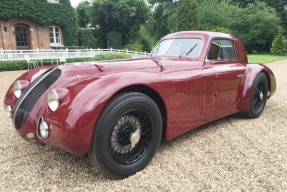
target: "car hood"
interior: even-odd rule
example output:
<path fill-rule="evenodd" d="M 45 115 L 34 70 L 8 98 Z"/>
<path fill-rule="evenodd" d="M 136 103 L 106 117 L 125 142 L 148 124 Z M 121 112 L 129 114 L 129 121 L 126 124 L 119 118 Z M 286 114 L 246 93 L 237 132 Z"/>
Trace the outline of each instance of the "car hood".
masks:
<path fill-rule="evenodd" d="M 163 67 L 168 68 L 171 64 L 170 60 L 165 59 L 159 59 L 146 58 L 142 59 L 134 59 L 122 60 L 102 61 L 98 62 L 78 63 L 74 63 L 73 65 L 82 71 L 86 73 L 99 73 L 100 71 L 100 75 L 111 74 L 109 73 L 128 72 L 132 71 L 153 72 L 157 72 L 161 71 Z"/>

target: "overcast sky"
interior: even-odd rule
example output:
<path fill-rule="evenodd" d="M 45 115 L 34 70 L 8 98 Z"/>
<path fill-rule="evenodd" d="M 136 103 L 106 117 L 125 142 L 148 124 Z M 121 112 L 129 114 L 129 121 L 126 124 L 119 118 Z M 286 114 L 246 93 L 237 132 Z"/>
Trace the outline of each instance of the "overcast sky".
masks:
<path fill-rule="evenodd" d="M 84 0 L 70 0 L 71 3 L 73 7 L 75 7 L 82 1 Z"/>

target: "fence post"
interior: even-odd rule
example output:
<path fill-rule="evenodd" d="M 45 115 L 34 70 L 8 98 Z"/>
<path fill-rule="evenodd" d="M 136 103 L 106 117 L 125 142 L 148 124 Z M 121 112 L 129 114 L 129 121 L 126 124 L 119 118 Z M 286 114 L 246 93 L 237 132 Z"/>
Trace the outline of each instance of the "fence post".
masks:
<path fill-rule="evenodd" d="M 37 50 L 37 56 L 39 60 L 40 55 L 40 51 L 38 47 Z"/>
<path fill-rule="evenodd" d="M 1 48 L 1 53 L 3 53 L 3 48 Z"/>
<path fill-rule="evenodd" d="M 113 49 L 112 48 L 111 46 L 111 53 Z"/>

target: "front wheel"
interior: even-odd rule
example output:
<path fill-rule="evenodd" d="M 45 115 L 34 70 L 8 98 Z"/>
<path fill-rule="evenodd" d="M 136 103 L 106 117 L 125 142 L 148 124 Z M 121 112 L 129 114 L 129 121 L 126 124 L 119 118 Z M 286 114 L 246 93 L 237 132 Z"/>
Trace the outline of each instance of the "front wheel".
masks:
<path fill-rule="evenodd" d="M 147 96 L 139 93 L 130 92 L 121 94 L 112 99 L 103 110 L 99 118 L 94 132 L 91 150 L 90 150 L 89 155 L 91 160 L 102 173 L 107 176 L 114 179 L 121 179 L 131 175 L 146 167 L 153 157 L 160 142 L 162 131 L 162 120 L 160 111 L 154 101 Z"/>
<path fill-rule="evenodd" d="M 252 92 L 250 99 L 250 108 L 248 113 L 247 114 L 248 117 L 251 118 L 255 118 L 259 117 L 262 113 L 265 107 L 267 100 L 269 88 L 268 90 L 268 80 L 265 74 L 261 72 L 256 78 L 253 85 Z"/>

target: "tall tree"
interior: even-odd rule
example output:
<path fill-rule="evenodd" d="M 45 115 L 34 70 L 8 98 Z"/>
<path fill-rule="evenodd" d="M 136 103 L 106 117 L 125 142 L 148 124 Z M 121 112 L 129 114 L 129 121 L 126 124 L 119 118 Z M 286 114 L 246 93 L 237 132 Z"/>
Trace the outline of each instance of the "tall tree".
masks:
<path fill-rule="evenodd" d="M 91 6 L 89 2 L 87 1 L 82 1 L 82 3 L 81 1 L 77 7 L 76 6 L 76 11 L 78 18 L 79 27 L 86 28 L 90 21 L 88 13 L 90 8 L 91 8 Z"/>
<path fill-rule="evenodd" d="M 249 3 L 245 8 L 239 6 L 235 4 L 228 3 L 218 0 L 203 0 L 198 4 L 196 18 L 196 22 L 195 29 L 200 30 L 213 30 L 217 28 L 224 28 L 230 30 L 232 34 L 236 35 L 245 43 L 247 50 L 251 52 L 255 50 L 260 51 L 269 51 L 271 46 L 272 41 L 277 34 L 280 27 L 280 19 L 277 15 L 275 10 L 269 6 L 262 2 L 253 3 Z"/>
<path fill-rule="evenodd" d="M 153 7 L 153 15 L 154 21 L 155 21 L 152 29 L 154 33 L 155 38 L 158 39 L 167 34 L 168 34 L 177 30 L 177 26 L 176 22 L 177 22 L 176 16 L 177 10 L 177 1 L 169 0 L 150 0 L 148 1 Z"/>
<path fill-rule="evenodd" d="M 143 24 L 147 21 L 148 15 L 150 10 L 144 0 L 93 0 L 93 7 L 91 13 L 92 25 L 98 29 L 98 34 L 100 43 L 102 47 L 112 46 L 111 42 L 117 42 L 117 46 L 120 40 L 120 44 L 124 45 L 137 36 L 141 26 Z M 110 40 L 114 38 L 114 40 Z"/>
<path fill-rule="evenodd" d="M 192 30 L 195 26 L 196 23 L 195 23 L 198 0 L 182 0 L 180 1 L 179 1 L 177 9 L 177 28 L 179 31 L 184 30 Z"/>
<path fill-rule="evenodd" d="M 241 6 L 243 7 L 247 7 L 248 4 L 253 4 L 257 2 L 264 2 L 268 5 L 274 8 L 280 17 L 281 19 L 282 25 L 287 31 L 287 9 L 286 11 L 287 4 L 287 0 L 232 0 L 232 2 L 237 3 Z"/>

